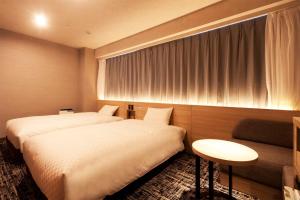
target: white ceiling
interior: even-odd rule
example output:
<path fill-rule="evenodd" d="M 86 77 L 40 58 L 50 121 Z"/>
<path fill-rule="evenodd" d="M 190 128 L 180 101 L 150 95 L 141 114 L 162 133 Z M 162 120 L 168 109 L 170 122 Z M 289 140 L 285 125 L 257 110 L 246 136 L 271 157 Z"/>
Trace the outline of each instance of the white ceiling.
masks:
<path fill-rule="evenodd" d="M 6 29 L 39 38 L 63 44 L 74 47 L 83 47 L 96 48 L 113 42 L 166 22 L 220 1 L 221 0 L 47 0 L 0 0 L 0 28 Z M 37 28 L 32 21 L 33 15 L 38 12 L 42 12 L 48 17 L 49 25 L 46 29 Z"/>

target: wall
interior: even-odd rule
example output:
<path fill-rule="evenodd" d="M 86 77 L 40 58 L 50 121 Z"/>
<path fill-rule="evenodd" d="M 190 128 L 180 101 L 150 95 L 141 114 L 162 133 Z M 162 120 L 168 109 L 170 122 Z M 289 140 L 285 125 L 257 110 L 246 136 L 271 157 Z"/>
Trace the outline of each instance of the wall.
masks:
<path fill-rule="evenodd" d="M 139 49 L 184 37 L 201 32 L 205 31 L 249 18 L 253 17 L 286 7 L 300 5 L 300 1 L 296 0 L 243 0 L 225 0 L 220 2 L 168 22 L 115 42 L 98 48 L 96 50 L 96 58 L 105 58 L 130 52 Z"/>
<path fill-rule="evenodd" d="M 5 123 L 7 119 L 31 115 L 57 114 L 60 108 L 72 108 L 79 111 L 80 105 L 79 78 L 79 51 L 76 49 L 52 43 L 15 33 L 0 29 L 0 136 L 4 134 L 5 130 Z"/>
<path fill-rule="evenodd" d="M 97 80 L 98 68 L 97 61 L 95 58 L 95 50 L 87 48 L 83 48 L 79 50 L 80 70 L 80 110 L 83 111 L 96 111 L 97 107 L 97 101 L 96 103 L 97 95 L 97 88 L 96 90 Z"/>

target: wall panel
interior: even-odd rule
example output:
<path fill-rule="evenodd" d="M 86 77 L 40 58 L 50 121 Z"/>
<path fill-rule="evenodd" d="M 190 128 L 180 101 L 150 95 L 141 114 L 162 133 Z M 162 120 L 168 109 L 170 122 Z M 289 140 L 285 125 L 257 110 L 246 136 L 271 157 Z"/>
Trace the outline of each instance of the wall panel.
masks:
<path fill-rule="evenodd" d="M 81 48 L 79 51 L 79 55 L 80 75 L 80 110 L 84 112 L 91 111 L 95 111 L 97 106 L 96 103 L 95 99 L 97 98 L 97 91 L 96 87 L 97 83 L 97 74 L 98 70 L 97 61 L 94 56 L 95 52 L 93 49 L 85 48 Z"/>
<path fill-rule="evenodd" d="M 187 150 L 190 150 L 191 144 L 194 140 L 206 138 L 229 139 L 232 137 L 232 132 L 243 120 L 250 119 L 257 119 L 270 121 L 287 122 L 291 123 L 292 127 L 292 116 L 300 116 L 300 111 L 275 110 L 265 109 L 240 108 L 226 107 L 203 106 L 193 105 L 162 104 L 158 103 L 153 103 L 131 102 L 99 100 L 98 105 L 99 110 L 104 105 L 119 105 L 120 107 L 116 115 L 126 118 L 126 113 L 128 104 L 133 104 L 136 111 L 136 119 L 143 119 L 148 107 L 172 107 L 174 108 L 171 120 L 171 124 L 183 127 L 187 130 L 187 136 L 185 142 Z"/>
<path fill-rule="evenodd" d="M 72 108 L 77 111 L 80 111 L 79 73 L 80 73 L 79 60 L 79 52 L 77 49 L 57 44 L 16 33 L 0 29 L 0 137 L 5 135 L 5 122 L 10 119 L 34 115 L 38 115 L 57 114 L 60 108 Z"/>

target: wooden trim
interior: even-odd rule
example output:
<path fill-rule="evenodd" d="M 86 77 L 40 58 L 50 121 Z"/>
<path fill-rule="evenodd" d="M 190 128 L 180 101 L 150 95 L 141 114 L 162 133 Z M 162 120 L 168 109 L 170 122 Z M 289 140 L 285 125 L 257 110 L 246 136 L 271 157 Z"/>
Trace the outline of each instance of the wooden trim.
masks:
<path fill-rule="evenodd" d="M 134 35 L 109 44 L 101 47 L 97 48 L 95 54 L 96 58 L 105 59 L 119 55 L 128 53 L 152 46 L 160 44 L 181 38 L 187 37 L 191 35 L 206 31 L 230 24 L 234 23 L 261 15 L 262 15 L 284 8 L 300 5 L 300 2 L 296 0 L 253 0 L 249 1 L 233 0 L 225 0 L 184 16 L 144 31 Z"/>
<path fill-rule="evenodd" d="M 225 139 L 227 140 L 232 138 L 232 132 L 237 125 L 244 120 L 249 119 L 256 119 L 272 121 L 285 122 L 292 123 L 293 116 L 300 116 L 300 111 L 275 110 L 265 109 L 240 108 L 207 106 L 189 105 L 168 104 L 154 103 L 132 102 L 99 100 L 98 101 L 98 110 L 104 105 L 119 105 L 120 107 L 116 114 L 118 116 L 126 118 L 126 115 L 128 104 L 133 104 L 136 111 L 136 119 L 143 119 L 144 116 L 148 107 L 173 107 L 174 109 L 171 118 L 171 124 L 185 128 L 187 130 L 187 134 L 185 142 L 187 150 L 191 151 L 191 146 L 192 142 L 198 139 L 212 138 L 219 139 Z"/>

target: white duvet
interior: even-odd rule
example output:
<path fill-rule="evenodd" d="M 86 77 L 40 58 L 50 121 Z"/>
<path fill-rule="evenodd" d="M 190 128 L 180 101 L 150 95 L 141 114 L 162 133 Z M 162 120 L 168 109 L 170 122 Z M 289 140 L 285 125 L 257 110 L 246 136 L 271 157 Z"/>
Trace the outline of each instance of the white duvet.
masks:
<path fill-rule="evenodd" d="M 108 195 L 115 193 L 131 182 L 142 176 L 158 165 L 184 149 L 183 139 L 185 134 L 185 130 L 179 127 L 147 123 L 141 120 L 125 120 L 123 121 L 66 129 L 32 137 L 25 142 L 23 156 L 33 178 L 43 193 L 51 200 L 101 199 Z"/>
<path fill-rule="evenodd" d="M 67 114 L 57 115 L 35 116 L 14 119 L 7 121 L 6 128 L 7 126 L 7 131 L 6 135 L 9 141 L 13 144 L 15 148 L 20 149 L 22 153 L 22 147 L 25 140 L 30 137 L 41 134 L 60 129 L 68 128 L 86 125 L 116 121 L 123 119 L 118 117 L 112 116 L 107 116 L 101 115 L 96 112 L 84 112 L 82 113 Z"/>

